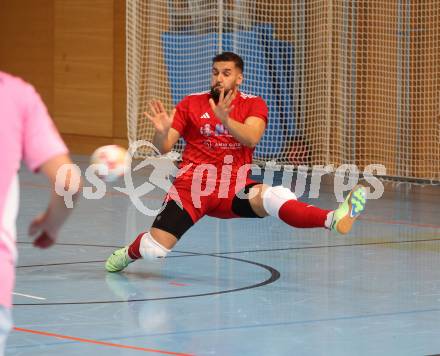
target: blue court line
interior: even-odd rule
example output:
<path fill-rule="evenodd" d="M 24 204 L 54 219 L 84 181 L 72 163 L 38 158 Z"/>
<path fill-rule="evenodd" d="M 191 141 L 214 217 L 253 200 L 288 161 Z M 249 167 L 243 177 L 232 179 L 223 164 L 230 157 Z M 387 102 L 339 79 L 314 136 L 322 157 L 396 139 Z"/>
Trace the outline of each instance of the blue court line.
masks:
<path fill-rule="evenodd" d="M 339 321 L 359 320 L 373 318 L 395 316 L 416 314 L 425 313 L 440 312 L 440 308 L 435 308 L 433 309 L 427 309 L 404 311 L 389 313 L 382 313 L 346 316 L 332 318 L 314 319 L 273 323 L 245 325 L 219 328 L 203 329 L 199 329 L 184 331 L 179 331 L 163 333 L 145 334 L 122 336 L 117 336 L 102 338 L 95 338 L 95 340 L 100 341 L 122 340 L 126 339 L 164 336 L 192 334 L 210 332 L 214 332 L 234 330 L 250 329 L 261 328 L 297 325 Z M 69 342 L 48 343 L 42 344 L 43 343 L 17 346 L 11 346 L 6 349 L 20 349 L 45 346 L 56 346 L 68 344 L 75 344 L 76 342 L 67 341 Z"/>

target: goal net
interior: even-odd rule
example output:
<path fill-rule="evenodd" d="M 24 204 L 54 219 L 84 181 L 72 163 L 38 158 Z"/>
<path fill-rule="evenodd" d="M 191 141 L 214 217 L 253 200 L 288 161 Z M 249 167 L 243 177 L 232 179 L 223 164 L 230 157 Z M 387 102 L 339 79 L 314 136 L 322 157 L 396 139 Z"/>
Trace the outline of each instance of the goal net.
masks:
<path fill-rule="evenodd" d="M 440 1 L 366 0 L 297 0 L 293 1 L 233 0 L 127 0 L 126 25 L 127 47 L 128 125 L 130 142 L 152 139 L 153 126 L 142 116 L 150 99 L 160 98 L 169 111 L 187 94 L 209 90 L 212 57 L 223 51 L 235 51 L 245 61 L 244 82 L 239 90 L 265 98 L 269 108 L 269 123 L 264 136 L 253 154 L 257 162 L 275 161 L 282 165 L 327 165 L 356 164 L 361 172 L 369 164 L 385 165 L 387 176 L 406 180 L 419 179 L 436 183 L 440 180 Z"/>

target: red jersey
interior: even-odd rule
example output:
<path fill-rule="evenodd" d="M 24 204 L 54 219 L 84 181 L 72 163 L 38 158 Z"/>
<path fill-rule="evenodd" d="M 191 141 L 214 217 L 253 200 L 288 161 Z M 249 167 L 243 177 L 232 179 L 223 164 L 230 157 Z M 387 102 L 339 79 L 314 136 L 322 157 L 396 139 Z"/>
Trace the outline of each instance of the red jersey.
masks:
<path fill-rule="evenodd" d="M 224 126 L 221 121 L 214 114 L 209 103 L 210 95 L 208 91 L 204 93 L 192 94 L 187 96 L 177 105 L 172 127 L 177 130 L 186 142 L 186 146 L 183 153 L 183 161 L 180 167 L 192 164 L 191 169 L 180 178 L 192 178 L 192 173 L 197 166 L 201 164 L 213 164 L 217 169 L 217 179 L 219 179 L 222 167 L 225 163 L 225 156 L 232 155 L 232 163 L 227 160 L 226 164 L 231 164 L 232 168 L 232 176 L 236 176 L 238 169 L 244 165 L 252 163 L 252 157 L 254 149 L 244 146 L 233 137 Z M 241 123 L 251 116 L 259 117 L 267 123 L 268 109 L 266 104 L 262 98 L 237 91 L 237 93 L 232 103 L 234 109 L 230 112 L 229 117 Z"/>

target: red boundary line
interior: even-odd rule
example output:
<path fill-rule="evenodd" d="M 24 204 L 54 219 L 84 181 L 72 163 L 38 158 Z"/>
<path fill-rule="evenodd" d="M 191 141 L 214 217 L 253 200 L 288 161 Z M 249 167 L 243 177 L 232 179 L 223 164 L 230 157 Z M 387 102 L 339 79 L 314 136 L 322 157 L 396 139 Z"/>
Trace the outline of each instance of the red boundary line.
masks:
<path fill-rule="evenodd" d="M 163 354 L 167 355 L 184 356 L 193 356 L 193 354 L 180 353 L 168 351 L 139 347 L 127 345 L 118 344 L 106 342 L 90 339 L 81 338 L 65 335 L 47 332 L 16 327 L 13 327 L 15 331 L 23 332 L 45 336 L 53 337 L 61 339 L 65 339 L 85 343 L 95 344 L 97 345 L 114 347 L 124 349 L 128 349 L 147 352 Z"/>

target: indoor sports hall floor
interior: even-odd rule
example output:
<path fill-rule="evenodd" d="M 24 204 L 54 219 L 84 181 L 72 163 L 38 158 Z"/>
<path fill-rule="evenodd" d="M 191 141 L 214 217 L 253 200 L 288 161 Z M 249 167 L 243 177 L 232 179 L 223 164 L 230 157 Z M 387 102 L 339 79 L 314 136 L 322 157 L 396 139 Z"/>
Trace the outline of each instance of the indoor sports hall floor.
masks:
<path fill-rule="evenodd" d="M 378 201 L 370 201 L 365 214 L 348 237 L 341 237 L 327 231 L 292 229 L 274 218 L 222 220 L 205 218 L 185 235 L 164 263 L 137 262 L 120 274 L 109 274 L 104 269 L 104 261 L 113 250 L 128 243 L 141 231 L 148 229 L 153 220 L 137 211 L 127 196 L 109 187 L 107 196 L 99 200 L 83 199 L 62 233 L 59 243 L 50 250 L 42 251 L 33 248 L 26 234 L 27 225 L 32 217 L 44 209 L 49 191 L 47 181 L 21 170 L 21 212 L 18 221 L 18 244 L 20 256 L 18 263 L 14 316 L 16 329 L 10 335 L 6 355 L 184 355 L 427 355 L 440 354 L 440 187 L 410 188 L 402 183 Z M 143 203 L 151 208 L 160 206 L 163 193 L 153 192 L 143 197 Z M 310 202 L 328 208 L 335 207 L 335 199 L 328 189 L 319 199 Z M 76 156 L 84 170 L 87 158 Z M 145 181 L 145 176 L 138 174 L 135 182 Z"/>

